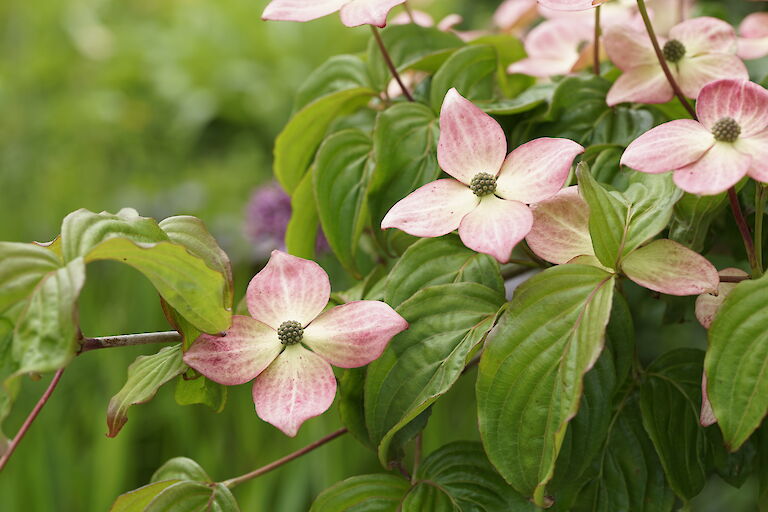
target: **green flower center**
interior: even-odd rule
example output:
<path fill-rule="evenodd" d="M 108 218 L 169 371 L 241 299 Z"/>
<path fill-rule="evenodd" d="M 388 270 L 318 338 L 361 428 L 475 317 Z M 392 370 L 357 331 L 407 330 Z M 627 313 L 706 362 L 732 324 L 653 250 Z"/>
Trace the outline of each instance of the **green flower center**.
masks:
<path fill-rule="evenodd" d="M 671 39 L 665 44 L 663 48 L 663 55 L 666 60 L 670 62 L 675 63 L 681 60 L 684 56 L 686 52 L 685 46 L 679 41 L 675 39 Z"/>
<path fill-rule="evenodd" d="M 731 117 L 725 117 L 718 120 L 712 127 L 712 134 L 717 141 L 728 142 L 735 142 L 739 137 L 741 133 L 741 128 L 737 122 Z"/>
<path fill-rule="evenodd" d="M 474 176 L 471 181 L 470 188 L 475 195 L 482 197 L 494 193 L 496 189 L 496 177 L 488 173 L 482 172 Z"/>
<path fill-rule="evenodd" d="M 280 342 L 284 345 L 292 345 L 298 343 L 302 340 L 304 331 L 300 323 L 292 320 L 281 323 L 277 331 Z"/>

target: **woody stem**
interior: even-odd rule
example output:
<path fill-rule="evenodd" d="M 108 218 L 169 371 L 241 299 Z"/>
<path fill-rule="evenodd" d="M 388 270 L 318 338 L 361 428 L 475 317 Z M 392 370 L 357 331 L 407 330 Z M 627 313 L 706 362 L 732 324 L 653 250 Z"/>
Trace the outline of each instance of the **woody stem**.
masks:
<path fill-rule="evenodd" d="M 402 80 L 385 46 L 377 27 L 371 25 L 374 38 L 378 46 L 386 64 L 390 72 L 400 87 L 407 100 L 413 103 L 414 99 Z"/>

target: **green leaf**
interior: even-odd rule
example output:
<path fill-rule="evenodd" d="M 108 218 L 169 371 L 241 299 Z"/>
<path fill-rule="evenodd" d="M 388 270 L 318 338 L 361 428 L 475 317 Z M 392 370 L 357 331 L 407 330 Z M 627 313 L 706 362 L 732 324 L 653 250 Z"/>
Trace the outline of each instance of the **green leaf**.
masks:
<path fill-rule="evenodd" d="M 685 193 L 675 206 L 673 218 L 669 228 L 669 238 L 680 243 L 697 252 L 701 252 L 704 248 L 708 232 L 712 223 L 720 214 L 727 205 L 727 196 L 725 192 L 714 196 L 702 196 Z"/>
<path fill-rule="evenodd" d="M 401 477 L 390 474 L 372 474 L 355 476 L 342 481 L 325 490 L 316 498 L 311 507 L 310 512 L 398 512 L 401 502 L 410 485 L 408 481 Z"/>
<path fill-rule="evenodd" d="M 171 241 L 183 246 L 194 255 L 200 258 L 212 269 L 222 274 L 225 278 L 226 292 L 225 306 L 231 309 L 233 302 L 233 281 L 231 265 L 228 255 L 222 249 L 201 220 L 192 216 L 175 216 L 164 219 L 158 225 L 168 236 Z"/>
<path fill-rule="evenodd" d="M 62 263 L 59 257 L 52 251 L 35 244 L 0 242 L 0 260 L 2 264 L 0 268 L 0 313 L 15 303 L 27 297 L 37 285 L 45 275 L 61 267 Z"/>
<path fill-rule="evenodd" d="M 532 497 L 539 506 L 546 505 L 545 487 L 553 475 L 556 460 L 569 422 L 577 412 L 583 388 L 583 376 L 596 362 L 603 348 L 605 329 L 609 319 L 614 288 L 613 275 L 594 267 L 570 264 L 550 268 L 532 278 L 518 288 L 511 303 L 486 341 L 477 383 L 477 395 L 480 432 L 489 458 L 508 482 L 521 494 Z"/>
<path fill-rule="evenodd" d="M 682 191 L 674 184 L 671 173 L 660 174 L 632 173 L 629 186 L 623 194 L 630 204 L 629 220 L 624 245 L 625 255 L 630 253 L 665 229 L 671 220 L 675 205 L 682 196 Z"/>
<path fill-rule="evenodd" d="M 414 475 L 414 487 L 404 499 L 402 510 L 408 512 L 434 511 L 451 509 L 464 512 L 494 512 L 503 511 L 512 512 L 535 511 L 535 507 L 509 487 L 489 462 L 480 443 L 460 441 L 448 444 L 433 452 L 424 460 Z M 447 504 L 450 508 L 435 506 L 436 502 Z"/>
<path fill-rule="evenodd" d="M 517 96 L 527 88 L 534 82 L 534 78 L 522 75 L 510 75 L 506 72 L 509 65 L 526 57 L 526 53 L 522 41 L 516 37 L 509 34 L 491 34 L 474 39 L 468 44 L 473 45 L 490 45 L 495 49 L 498 55 L 496 72 L 498 85 L 502 91 L 503 96 L 512 98 Z"/>
<path fill-rule="evenodd" d="M 322 97 L 345 90 L 363 87 L 371 87 L 366 64 L 361 58 L 355 55 L 337 55 L 330 58 L 306 78 L 297 92 L 295 103 L 295 110 L 299 110 L 314 101 Z"/>
<path fill-rule="evenodd" d="M 128 238 L 110 238 L 91 248 L 86 257 L 86 262 L 101 260 L 112 260 L 127 264 L 142 272 L 152 283 L 164 300 L 197 328 L 204 332 L 213 333 L 225 331 L 231 323 L 231 307 L 228 303 L 228 282 L 224 275 L 208 266 L 203 259 L 190 253 L 185 247 L 172 242 L 144 243 L 138 244 Z"/>
<path fill-rule="evenodd" d="M 153 483 L 128 492 L 118 497 L 110 509 L 110 512 L 143 512 L 151 501 L 159 494 L 168 487 L 178 483 L 178 481 L 171 480 L 167 481 Z"/>
<path fill-rule="evenodd" d="M 364 386 L 367 367 L 356 368 L 344 369 L 338 379 L 339 407 L 340 418 L 343 425 L 348 428 L 351 435 L 365 446 L 375 451 L 377 446 L 371 441 L 365 421 L 364 398 Z"/>
<path fill-rule="evenodd" d="M 374 132 L 374 147 L 376 158 L 376 166 L 369 190 L 369 200 L 372 224 L 376 230 L 387 211 L 398 201 L 420 186 L 435 180 L 441 174 L 437 163 L 436 150 L 439 134 L 438 119 L 429 107 L 416 103 L 401 103 L 393 106 L 378 115 Z"/>
<path fill-rule="evenodd" d="M 295 192 L 311 163 L 317 149 L 324 138 L 331 123 L 337 118 L 351 113 L 368 103 L 371 97 L 375 95 L 375 91 L 367 87 L 357 87 L 336 92 L 326 95 L 305 106 L 294 115 L 276 139 L 274 151 L 274 174 L 284 189 L 291 195 Z"/>
<path fill-rule="evenodd" d="M 645 381 L 642 386 L 640 403 L 644 428 L 653 442 L 670 486 L 686 502 L 701 492 L 707 480 L 706 455 L 706 433 L 699 423 L 699 415 L 701 408 L 701 377 L 703 369 L 703 352 L 695 349 L 678 349 L 666 353 L 653 362 L 647 369 Z"/>
<path fill-rule="evenodd" d="M 540 84 L 527 89 L 515 98 L 503 99 L 487 102 L 478 102 L 477 106 L 487 113 L 494 115 L 512 115 L 527 112 L 541 105 L 551 101 L 554 89 L 553 84 Z"/>
<path fill-rule="evenodd" d="M 12 347 L 14 326 L 10 318 L 4 317 L 0 317 L 0 457 L 7 450 L 8 439 L 4 434 L 2 428 L 2 423 L 8 415 L 17 396 L 20 388 L 20 378 L 7 378 L 14 373 L 17 368 L 17 363 L 12 355 Z"/>
<path fill-rule="evenodd" d="M 653 446 L 642 426 L 642 422 L 637 395 L 627 395 L 621 403 L 612 421 L 609 436 L 600 455 L 596 476 L 581 493 L 577 502 L 571 510 L 575 512 L 613 512 L 620 511 L 643 512 L 671 512 L 675 504 L 675 497 L 665 480 L 663 471 Z"/>
<path fill-rule="evenodd" d="M 108 437 L 115 437 L 127 421 L 127 412 L 130 406 L 146 402 L 152 399 L 161 386 L 182 373 L 187 368 L 182 359 L 181 344 L 170 347 L 165 347 L 155 354 L 147 356 L 140 356 L 128 367 L 128 376 L 126 382 L 122 388 L 109 402 L 107 413 Z"/>
<path fill-rule="evenodd" d="M 355 259 L 361 234 L 368 218 L 366 194 L 374 163 L 371 157 L 373 149 L 370 137 L 360 130 L 345 130 L 333 134 L 324 141 L 317 153 L 313 180 L 318 212 L 324 233 L 330 246 L 343 266 L 353 274 L 360 277 Z"/>
<path fill-rule="evenodd" d="M 455 87 L 462 96 L 473 101 L 490 99 L 493 94 L 494 75 L 497 70 L 498 64 L 497 52 L 494 47 L 486 45 L 472 45 L 460 49 L 451 55 L 435 74 L 432 79 L 430 97 L 430 102 L 434 111 L 439 113 L 445 96 L 448 90 Z"/>
<path fill-rule="evenodd" d="M 107 212 L 95 213 L 85 209 L 81 209 L 71 213 L 65 217 L 62 224 L 61 233 L 62 254 L 66 263 L 80 256 L 86 257 L 94 247 L 109 239 L 118 237 L 139 243 L 152 243 L 169 240 L 168 236 L 158 225 L 154 219 L 140 216 L 136 210 L 129 208 L 125 208 L 114 214 Z"/>
<path fill-rule="evenodd" d="M 63 267 L 49 273 L 36 286 L 18 319 L 15 329 L 12 351 L 13 358 L 18 364 L 15 374 L 52 371 L 66 366 L 75 355 L 79 347 L 78 338 L 79 332 L 76 303 L 85 281 L 85 267 L 82 258 L 76 258 Z"/>
<path fill-rule="evenodd" d="M 498 263 L 488 255 L 481 254 L 466 248 L 457 236 L 452 234 L 441 237 L 422 239 L 410 246 L 394 266 L 387 279 L 385 301 L 393 307 L 396 307 L 422 289 L 434 285 L 459 282 L 474 282 L 504 293 L 504 286 Z"/>
<path fill-rule="evenodd" d="M 454 34 L 441 31 L 434 27 L 423 27 L 413 24 L 391 25 L 380 32 L 383 43 L 398 71 L 413 68 L 433 73 L 455 49 L 464 45 L 460 38 Z M 376 41 L 372 38 L 369 43 L 367 51 L 369 66 L 375 89 L 384 90 L 391 77 Z"/>
<path fill-rule="evenodd" d="M 192 481 L 180 481 L 166 488 L 161 492 L 144 508 L 142 512 L 235 512 L 239 509 L 230 491 L 220 483 L 214 485 Z"/>
<path fill-rule="evenodd" d="M 576 172 L 579 182 L 579 191 L 589 206 L 590 211 L 589 220 L 589 229 L 595 254 L 602 264 L 612 268 L 617 268 L 621 258 L 624 254 L 623 244 L 630 215 L 630 206 L 625 199 L 617 193 L 612 194 L 595 181 L 585 164 L 579 164 Z"/>
<path fill-rule="evenodd" d="M 212 381 L 201 375 L 197 375 L 195 378 L 187 379 L 183 375 L 178 378 L 174 396 L 176 403 L 180 405 L 187 405 L 202 404 L 209 407 L 218 413 L 224 409 L 227 399 L 227 387 Z"/>
<path fill-rule="evenodd" d="M 559 137 L 571 139 L 585 146 L 600 144 L 615 144 L 626 146 L 638 137 L 653 127 L 655 123 L 654 115 L 647 110 L 623 106 L 609 107 L 604 100 L 612 83 L 602 77 L 590 76 L 571 76 L 560 81 L 554 93 L 549 111 L 546 115 L 547 122 L 540 124 L 537 129 L 537 133 L 547 137 L 555 133 Z"/>
<path fill-rule="evenodd" d="M 475 347 L 483 338 L 492 325 L 497 312 L 505 298 L 500 292 L 475 283 L 458 283 L 433 286 L 423 289 L 397 307 L 397 312 L 409 322 L 409 329 L 393 338 L 381 357 L 368 366 L 365 387 L 365 408 L 366 422 L 371 440 L 378 445 L 379 459 L 385 467 L 396 456 L 399 447 L 392 445 L 393 437 L 402 429 L 452 387 L 461 374 Z"/>
<path fill-rule="evenodd" d="M 766 298 L 768 294 L 768 274 L 759 279 L 744 281 L 736 286 L 723 303 L 709 329 L 709 347 L 706 354 L 705 367 L 708 383 L 708 395 L 725 440 L 732 452 L 737 450 L 760 424 L 768 411 L 768 315 L 766 311 Z"/>
<path fill-rule="evenodd" d="M 320 224 L 313 186 L 313 176 L 316 170 L 313 166 L 306 174 L 291 197 L 291 217 L 287 227 L 285 238 L 286 249 L 290 254 L 307 259 L 314 259 L 318 228 Z"/>
<path fill-rule="evenodd" d="M 171 480 L 211 482 L 210 478 L 203 468 L 194 460 L 184 457 L 177 457 L 169 460 L 160 467 L 152 476 L 150 481 L 151 483 Z"/>

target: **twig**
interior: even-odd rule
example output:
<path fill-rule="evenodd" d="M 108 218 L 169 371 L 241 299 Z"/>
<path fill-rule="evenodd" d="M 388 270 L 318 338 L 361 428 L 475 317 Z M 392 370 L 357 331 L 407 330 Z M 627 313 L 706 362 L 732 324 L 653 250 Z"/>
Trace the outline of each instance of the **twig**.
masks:
<path fill-rule="evenodd" d="M 680 88 L 671 72 L 658 41 L 646 8 L 645 0 L 637 0 L 638 9 L 644 22 L 645 27 L 654 49 L 659 63 L 667 79 L 673 90 L 675 95 L 683 106 L 694 120 L 698 119 L 695 111 L 688 101 Z"/>
<path fill-rule="evenodd" d="M 593 74 L 599 77 L 601 73 L 600 64 L 600 47 L 601 25 L 600 14 L 601 16 L 601 7 L 599 4 L 595 9 L 594 30 L 593 47 Z"/>
<path fill-rule="evenodd" d="M 382 55 L 390 72 L 399 85 L 403 93 L 410 102 L 414 102 L 414 99 L 402 80 L 385 46 L 377 27 L 371 25 L 372 32 Z"/>
<path fill-rule="evenodd" d="M 339 437 L 348 432 L 348 428 L 342 428 L 286 456 L 246 474 L 223 481 L 222 484 L 231 489 L 239 484 L 257 477 L 269 472 Z"/>
<path fill-rule="evenodd" d="M 64 371 L 64 368 L 60 368 L 54 375 L 48 387 L 26 419 L 21 427 L 8 446 L 7 450 L 0 458 L 0 473 L 5 466 L 18 445 L 21 441 L 40 412 L 43 407 L 47 402 L 59 382 Z"/>
<path fill-rule="evenodd" d="M 80 353 L 98 349 L 161 343 L 165 344 L 182 342 L 183 338 L 177 331 L 165 331 L 163 332 L 156 332 L 110 336 L 93 338 L 83 337 L 82 341 Z"/>
<path fill-rule="evenodd" d="M 746 220 L 741 209 L 736 191 L 734 187 L 728 188 L 728 197 L 733 215 L 742 237 L 745 247 L 750 265 L 754 274 L 758 272 L 758 266 L 756 258 L 754 243 Z"/>

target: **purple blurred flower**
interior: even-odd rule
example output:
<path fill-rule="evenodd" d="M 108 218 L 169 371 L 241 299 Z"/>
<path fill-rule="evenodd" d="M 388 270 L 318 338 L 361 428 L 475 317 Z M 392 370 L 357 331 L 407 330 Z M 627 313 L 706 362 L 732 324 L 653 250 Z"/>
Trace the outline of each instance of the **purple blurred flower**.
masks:
<path fill-rule="evenodd" d="M 277 183 L 273 181 L 255 189 L 246 208 L 246 216 L 245 229 L 247 237 L 254 245 L 254 250 L 259 257 L 268 258 L 273 249 L 285 250 L 285 236 L 288 224 L 291 217 L 291 199 Z M 319 253 L 327 252 L 329 248 L 327 240 L 319 227 L 315 250 Z"/>

